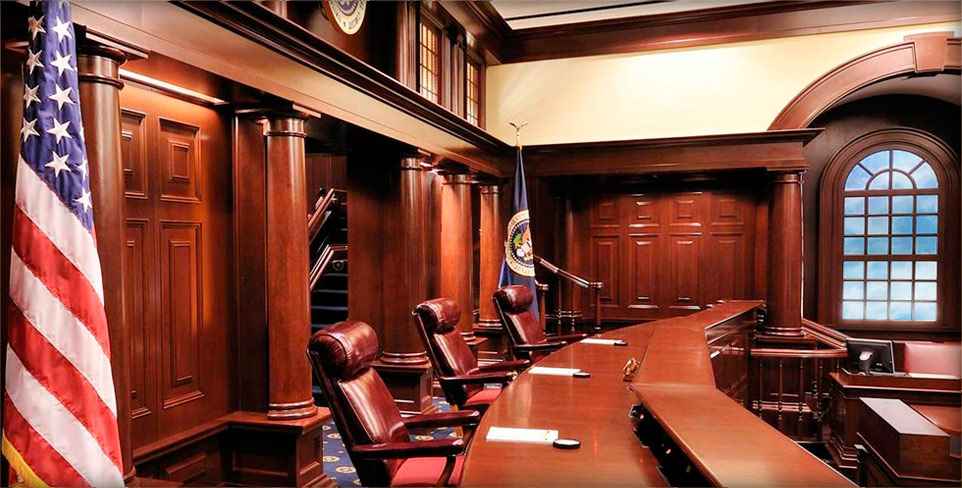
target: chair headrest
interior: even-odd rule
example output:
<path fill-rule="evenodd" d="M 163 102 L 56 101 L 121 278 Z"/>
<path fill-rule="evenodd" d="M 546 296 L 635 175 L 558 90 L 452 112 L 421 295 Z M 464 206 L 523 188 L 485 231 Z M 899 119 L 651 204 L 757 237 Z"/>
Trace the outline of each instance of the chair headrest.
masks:
<path fill-rule="evenodd" d="M 445 334 L 455 329 L 460 319 L 461 312 L 457 303 L 453 299 L 447 298 L 438 298 L 423 302 L 417 306 L 416 311 L 428 333 L 432 333 Z"/>
<path fill-rule="evenodd" d="M 317 354 L 327 373 L 341 380 L 352 379 L 368 368 L 378 355 L 379 349 L 377 336 L 372 327 L 362 321 L 341 321 L 326 329 L 317 332 L 312 338 L 309 346 L 311 351 Z"/>
<path fill-rule="evenodd" d="M 499 302 L 504 312 L 509 313 L 521 313 L 528 309 L 533 300 L 533 295 L 531 291 L 528 287 L 521 285 L 510 285 L 500 289 L 495 292 L 495 297 Z"/>

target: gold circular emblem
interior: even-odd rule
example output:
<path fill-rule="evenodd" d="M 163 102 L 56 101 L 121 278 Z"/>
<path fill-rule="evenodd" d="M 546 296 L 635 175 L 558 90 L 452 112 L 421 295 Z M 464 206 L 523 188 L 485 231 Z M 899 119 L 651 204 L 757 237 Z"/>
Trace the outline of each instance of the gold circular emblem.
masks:
<path fill-rule="evenodd" d="M 351 35 L 357 33 L 363 22 L 365 13 L 367 0 L 324 0 L 324 6 L 329 19 L 341 30 L 345 33 Z"/>
<path fill-rule="evenodd" d="M 507 227 L 507 238 L 505 242 L 505 256 L 506 262 L 511 270 L 521 276 L 531 277 L 535 276 L 533 256 L 533 249 L 529 225 L 529 210 L 522 210 L 514 215 L 510 220 Z"/>

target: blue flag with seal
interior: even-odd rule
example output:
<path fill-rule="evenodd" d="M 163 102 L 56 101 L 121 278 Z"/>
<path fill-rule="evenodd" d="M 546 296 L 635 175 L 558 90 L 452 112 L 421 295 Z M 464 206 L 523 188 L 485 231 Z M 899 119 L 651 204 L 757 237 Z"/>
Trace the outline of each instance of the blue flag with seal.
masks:
<path fill-rule="evenodd" d="M 528 310 L 537 318 L 539 314 L 538 298 L 535 275 L 533 242 L 531 236 L 530 221 L 521 149 L 519 145 L 517 154 L 511 217 L 507 225 L 505 244 L 505 256 L 502 264 L 499 282 L 499 287 L 511 285 L 520 285 L 527 286 L 531 291 L 534 298 Z"/>

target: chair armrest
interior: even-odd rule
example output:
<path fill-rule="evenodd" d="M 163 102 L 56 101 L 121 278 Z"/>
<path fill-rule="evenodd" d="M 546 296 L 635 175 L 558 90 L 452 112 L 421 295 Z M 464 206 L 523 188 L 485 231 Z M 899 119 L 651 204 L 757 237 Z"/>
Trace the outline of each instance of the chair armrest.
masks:
<path fill-rule="evenodd" d="M 481 416 L 479 412 L 474 410 L 462 410 L 433 414 L 417 415 L 401 419 L 407 428 L 411 429 L 434 428 L 439 427 L 477 425 L 481 421 Z"/>
<path fill-rule="evenodd" d="M 582 333 L 575 333 L 573 334 L 559 335 L 553 336 L 549 336 L 545 339 L 554 342 L 561 342 L 572 343 L 577 342 L 589 336 L 588 334 Z"/>
<path fill-rule="evenodd" d="M 400 442 L 395 442 L 361 445 L 353 447 L 352 453 L 362 458 L 369 459 L 401 458 L 453 456 L 462 453 L 466 446 L 464 439 L 437 439 L 428 441 Z"/>
<path fill-rule="evenodd" d="M 513 371 L 495 371 L 493 372 L 480 372 L 472 374 L 456 376 L 448 376 L 440 377 L 439 381 L 443 383 L 456 383 L 460 385 L 474 385 L 490 383 L 497 383 L 506 384 L 514 378 L 515 374 Z"/>
<path fill-rule="evenodd" d="M 506 360 L 491 364 L 477 367 L 478 372 L 511 371 L 517 371 L 525 368 L 530 365 L 530 361 L 521 359 L 523 360 Z"/>

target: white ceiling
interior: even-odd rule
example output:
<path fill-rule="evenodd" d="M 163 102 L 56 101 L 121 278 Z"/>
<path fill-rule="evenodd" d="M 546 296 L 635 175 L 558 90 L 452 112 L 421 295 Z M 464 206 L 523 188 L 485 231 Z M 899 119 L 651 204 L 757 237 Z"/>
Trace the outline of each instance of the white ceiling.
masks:
<path fill-rule="evenodd" d="M 677 12 L 681 12 L 763 2 L 771 0 L 679 0 L 633 1 L 624 0 L 618 1 L 530 0 L 493 0 L 494 7 L 514 30 L 608 19 L 643 16 Z"/>

